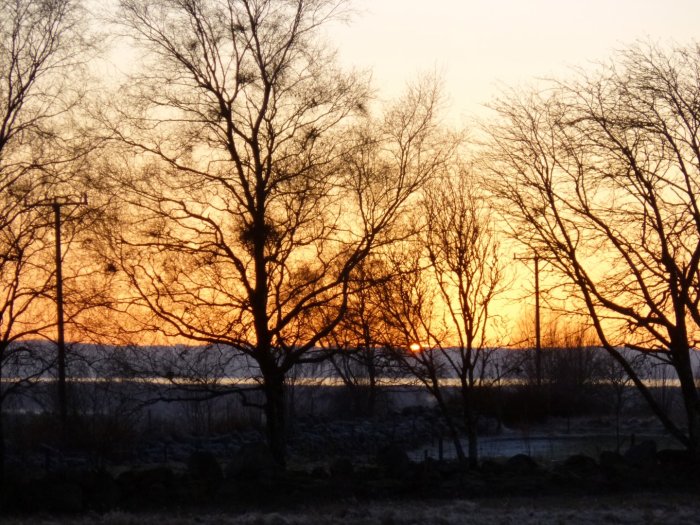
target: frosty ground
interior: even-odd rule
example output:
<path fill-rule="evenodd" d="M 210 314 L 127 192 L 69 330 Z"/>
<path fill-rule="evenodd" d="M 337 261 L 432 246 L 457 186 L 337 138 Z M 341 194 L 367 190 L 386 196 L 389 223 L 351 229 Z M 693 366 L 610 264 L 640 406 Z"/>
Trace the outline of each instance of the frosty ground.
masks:
<path fill-rule="evenodd" d="M 305 525 L 318 524 L 341 525 L 403 525 L 512 524 L 523 525 L 548 523 L 563 524 L 597 524 L 602 523 L 625 524 L 700 524 L 700 501 L 695 494 L 642 493 L 633 495 L 524 498 L 509 498 L 447 501 L 433 500 L 416 502 L 404 501 L 365 503 L 352 498 L 338 503 L 265 512 L 223 513 L 129 513 L 114 511 L 101 515 L 92 513 L 78 517 L 34 516 L 4 520 L 4 525 L 86 525 L 90 524 L 113 525 L 153 525 L 158 524 L 185 525 Z"/>

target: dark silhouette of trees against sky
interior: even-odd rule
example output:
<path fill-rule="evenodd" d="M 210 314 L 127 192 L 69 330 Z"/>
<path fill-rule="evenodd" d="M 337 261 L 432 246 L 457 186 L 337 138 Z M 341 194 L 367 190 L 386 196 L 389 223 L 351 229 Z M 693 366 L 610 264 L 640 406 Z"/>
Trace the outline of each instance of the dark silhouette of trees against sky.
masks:
<path fill-rule="evenodd" d="M 404 244 L 405 250 L 394 251 L 387 260 L 392 261 L 384 279 L 376 286 L 375 303 L 382 312 L 375 322 L 373 332 L 392 352 L 393 357 L 431 393 L 443 415 L 458 458 L 474 468 L 478 462 L 478 449 L 476 391 L 486 383 L 485 375 L 493 348 L 488 346 L 487 332 L 497 317 L 490 309 L 494 300 L 507 286 L 495 226 L 471 170 L 452 159 L 460 168 L 446 171 L 427 186 L 421 206 L 421 229 L 412 240 Z M 450 411 L 449 396 L 445 387 L 445 378 L 456 379 L 462 421 L 468 437 L 468 453 L 464 453 L 458 428 Z"/>
<path fill-rule="evenodd" d="M 125 146 L 141 154 L 133 164 L 132 178 L 122 181 L 125 200 L 119 262 L 136 293 L 136 303 L 151 312 L 161 333 L 204 344 L 226 344 L 251 358 L 259 367 L 269 445 L 277 463 L 285 464 L 285 377 L 294 365 L 318 358 L 313 351 L 319 341 L 330 333 L 345 313 L 350 285 L 361 262 L 376 249 L 390 242 L 392 227 L 419 187 L 440 166 L 444 146 L 438 139 L 435 121 L 438 99 L 434 83 L 418 84 L 380 118 L 369 116 L 367 80 L 361 75 L 341 71 L 319 37 L 319 27 L 343 12 L 343 2 L 321 0 L 285 3 L 261 0 L 161 2 L 122 2 L 118 23 L 145 51 L 143 72 L 130 80 L 114 113 L 113 132 Z"/>
<path fill-rule="evenodd" d="M 487 329 L 491 328 L 497 317 L 492 309 L 494 300 L 507 289 L 503 261 L 494 221 L 483 194 L 475 182 L 475 175 L 464 165 L 449 178 L 438 179 L 428 189 L 425 201 L 426 225 L 423 242 L 442 301 L 450 334 L 454 344 L 449 351 L 444 351 L 445 342 L 439 342 L 448 367 L 458 378 L 464 422 L 467 431 L 469 451 L 468 455 L 470 467 L 476 467 L 478 459 L 477 432 L 477 413 L 475 405 L 475 391 L 482 384 L 487 363 L 492 349 L 488 348 Z"/>
<path fill-rule="evenodd" d="M 75 74 L 83 70 L 91 45 L 80 3 L 68 0 L 45 1 L 3 0 L 0 4 L 0 173 L 0 380 L 0 466 L 4 457 L 4 435 L 2 431 L 2 408 L 8 397 L 44 373 L 55 363 L 55 359 L 22 341 L 33 338 L 51 338 L 56 323 L 55 308 L 52 304 L 55 297 L 55 272 L 53 234 L 53 217 L 48 209 L 40 206 L 70 186 L 87 153 L 82 126 L 77 125 L 76 112 L 85 84 L 76 87 Z"/>
<path fill-rule="evenodd" d="M 380 274 L 392 276 L 373 288 L 376 303 L 382 307 L 382 314 L 374 323 L 373 329 L 375 336 L 388 350 L 400 373 L 411 376 L 428 391 L 435 401 L 455 450 L 457 458 L 464 463 L 466 458 L 461 441 L 461 434 L 449 406 L 449 398 L 442 383 L 450 374 L 439 348 L 442 341 L 447 341 L 449 334 L 444 324 L 440 322 L 439 297 L 436 289 L 427 277 L 429 270 L 420 256 L 422 247 L 413 239 L 387 256 L 386 267 Z"/>
<path fill-rule="evenodd" d="M 349 297 L 345 315 L 328 337 L 320 343 L 326 352 L 333 370 L 349 390 L 353 411 L 358 414 L 373 417 L 377 414 L 378 403 L 383 384 L 394 377 L 396 373 L 390 350 L 385 346 L 386 340 L 376 332 L 382 321 L 384 305 L 377 301 L 376 288 L 391 278 L 383 261 L 382 253 L 367 259 L 359 266 Z"/>
<path fill-rule="evenodd" d="M 492 103 L 498 119 L 487 126 L 490 142 L 486 159 L 494 178 L 494 191 L 501 200 L 513 234 L 537 253 L 545 254 L 571 285 L 571 294 L 588 314 L 602 345 L 620 363 L 667 429 L 696 455 L 700 452 L 700 406 L 689 355 L 697 345 L 698 324 L 700 241 L 700 212 L 698 197 L 700 150 L 698 146 L 700 115 L 698 108 L 700 50 L 696 47 L 665 50 L 641 43 L 617 55 L 614 62 L 591 75 L 581 74 L 572 82 L 553 82 L 542 92 L 507 96 Z M 618 349 L 622 346 L 643 352 L 673 366 L 679 378 L 687 419 L 684 426 L 673 421 L 658 404 L 624 355 Z"/>

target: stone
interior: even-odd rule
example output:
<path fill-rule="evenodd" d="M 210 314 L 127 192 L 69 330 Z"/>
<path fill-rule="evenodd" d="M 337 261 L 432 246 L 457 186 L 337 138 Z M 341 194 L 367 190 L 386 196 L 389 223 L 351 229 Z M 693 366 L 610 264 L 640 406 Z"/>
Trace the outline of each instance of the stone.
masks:
<path fill-rule="evenodd" d="M 175 477 L 173 471 L 169 468 L 161 465 L 157 467 L 142 469 L 136 469 L 123 472 L 118 478 L 119 485 L 128 485 L 137 490 L 156 485 L 161 485 L 165 487 L 170 487 L 174 485 Z"/>
<path fill-rule="evenodd" d="M 505 466 L 508 471 L 514 472 L 522 474 L 534 472 L 539 468 L 538 464 L 528 455 L 522 454 L 518 454 L 508 459 Z"/>
<path fill-rule="evenodd" d="M 354 468 L 353 464 L 349 458 L 337 458 L 331 463 L 330 468 L 330 472 L 332 477 L 337 478 L 344 478 L 352 476 L 354 472 Z"/>
<path fill-rule="evenodd" d="M 82 511 L 84 507 L 83 491 L 79 485 L 75 483 L 56 479 L 44 479 L 33 481 L 26 485 L 21 495 L 22 499 L 22 506 L 26 510 L 32 511 L 43 510 L 48 512 L 65 513 L 78 513 Z"/>
<path fill-rule="evenodd" d="M 325 479 L 329 477 L 329 475 L 325 468 L 321 466 L 317 466 L 312 469 L 311 474 L 312 477 L 317 478 Z"/>
<path fill-rule="evenodd" d="M 196 451 L 189 456 L 187 463 L 187 470 L 189 475 L 192 480 L 204 482 L 208 484 L 215 484 L 222 480 L 223 476 L 222 468 L 213 453 L 206 451 Z"/>
<path fill-rule="evenodd" d="M 614 469 L 626 466 L 626 462 L 624 458 L 620 453 L 612 451 L 602 451 L 599 458 L 599 462 L 601 467 L 605 469 Z"/>
<path fill-rule="evenodd" d="M 662 465 L 678 467 L 692 467 L 694 466 L 691 455 L 687 450 L 681 449 L 662 449 L 657 452 L 656 457 L 657 461 Z"/>
<path fill-rule="evenodd" d="M 654 465 L 656 461 L 657 444 L 651 440 L 647 440 L 632 446 L 625 452 L 624 456 L 625 460 L 631 465 L 638 467 L 646 467 Z"/>
<path fill-rule="evenodd" d="M 174 473 L 170 468 L 162 466 L 144 469 L 137 469 L 126 471 L 119 475 L 117 480 L 123 499 L 131 505 L 142 506 L 160 505 L 165 503 L 173 497 L 173 490 L 176 486 L 177 479 Z"/>
<path fill-rule="evenodd" d="M 570 470 L 581 471 L 594 471 L 598 469 L 598 464 L 595 459 L 591 457 L 584 454 L 577 454 L 568 457 L 563 464 L 564 467 Z"/>
<path fill-rule="evenodd" d="M 99 512 L 105 512 L 113 509 L 118 506 L 121 496 L 121 492 L 118 484 L 107 472 L 101 471 L 87 472 L 80 483 L 82 487 L 85 495 L 85 501 L 86 507 Z"/>
<path fill-rule="evenodd" d="M 279 469 L 268 447 L 263 443 L 249 443 L 243 445 L 233 457 L 227 466 L 226 473 L 227 477 L 243 481 L 260 481 L 273 475 Z"/>
<path fill-rule="evenodd" d="M 405 450 L 399 445 L 394 443 L 389 445 L 388 445 L 379 450 L 376 460 L 378 465 L 384 468 L 387 474 L 392 477 L 403 478 L 409 473 L 411 463 Z"/>

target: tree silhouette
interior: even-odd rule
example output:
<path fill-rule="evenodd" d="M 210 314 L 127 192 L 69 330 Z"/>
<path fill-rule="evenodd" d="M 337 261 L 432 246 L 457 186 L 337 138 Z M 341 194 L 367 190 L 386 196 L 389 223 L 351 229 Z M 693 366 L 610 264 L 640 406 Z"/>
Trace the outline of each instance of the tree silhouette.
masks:
<path fill-rule="evenodd" d="M 87 153 L 79 125 L 74 126 L 75 109 L 82 95 L 81 90 L 73 87 L 73 74 L 80 70 L 87 57 L 81 54 L 89 48 L 88 33 L 82 30 L 82 13 L 79 3 L 69 0 L 38 2 L 23 0 L 2 0 L 0 6 L 3 15 L 0 21 L 0 380 L 0 468 L 4 457 L 4 435 L 2 431 L 2 407 L 8 396 L 27 385 L 46 371 L 53 362 L 46 351 L 21 341 L 29 338 L 46 337 L 48 328 L 55 326 L 55 317 L 46 300 L 54 296 L 54 275 L 52 221 L 47 209 L 35 206 L 53 196 L 69 183 L 69 179 Z"/>
<path fill-rule="evenodd" d="M 495 229 L 488 210 L 469 169 L 455 161 L 459 169 L 444 172 L 427 186 L 421 206 L 423 221 L 420 231 L 404 251 L 395 252 L 390 277 L 377 287 L 377 304 L 381 305 L 383 316 L 375 329 L 394 350 L 393 357 L 431 393 L 442 413 L 459 460 L 467 460 L 472 468 L 478 464 L 477 405 L 477 390 L 484 385 L 492 350 L 487 347 L 487 329 L 493 318 L 490 308 L 495 297 L 506 288 Z M 462 422 L 468 437 L 468 454 L 464 453 L 458 428 L 450 410 L 449 393 L 452 389 L 457 393 Z M 456 382 L 451 389 L 446 383 L 448 379 Z"/>
<path fill-rule="evenodd" d="M 117 256 L 136 294 L 135 303 L 154 314 L 152 327 L 195 343 L 227 345 L 251 358 L 259 370 L 269 445 L 278 464 L 285 464 L 285 377 L 293 366 L 319 357 L 314 351 L 319 341 L 331 332 L 345 313 L 350 283 L 359 265 L 375 248 L 391 241 L 388 231 L 415 192 L 440 162 L 440 144 L 434 139 L 437 92 L 432 84 L 417 85 L 380 119 L 369 117 L 366 79 L 340 70 L 318 35 L 320 26 L 342 13 L 342 2 L 323 0 L 290 3 L 260 0 L 165 1 L 122 1 L 119 22 L 146 52 L 146 67 L 125 86 L 123 104 L 114 111 L 113 131 L 123 144 L 141 153 L 122 185 L 125 214 Z"/>
<path fill-rule="evenodd" d="M 699 317 L 700 210 L 698 199 L 700 149 L 698 145 L 698 107 L 700 52 L 697 47 L 666 51 L 640 44 L 621 53 L 615 62 L 593 75 L 581 74 L 574 82 L 553 82 L 549 89 L 536 94 L 507 96 L 493 104 L 499 120 L 489 124 L 490 144 L 486 159 L 494 177 L 494 191 L 503 200 L 513 233 L 537 253 L 546 254 L 570 284 L 570 293 L 589 314 L 600 342 L 625 370 L 667 429 L 696 455 L 700 449 L 700 406 L 689 355 L 696 345 Z M 620 347 L 637 350 L 672 365 L 679 379 L 687 417 L 686 430 L 673 421 L 653 397 Z"/>
<path fill-rule="evenodd" d="M 426 229 L 423 241 L 441 298 L 452 343 L 445 341 L 438 342 L 447 367 L 459 380 L 459 393 L 468 440 L 468 456 L 470 467 L 476 467 L 478 459 L 476 394 L 479 387 L 483 386 L 488 362 L 493 349 L 487 346 L 487 328 L 494 322 L 493 301 L 506 287 L 502 257 L 494 223 L 483 193 L 475 182 L 473 172 L 464 167 L 449 178 L 443 179 L 431 186 L 426 198 Z"/>

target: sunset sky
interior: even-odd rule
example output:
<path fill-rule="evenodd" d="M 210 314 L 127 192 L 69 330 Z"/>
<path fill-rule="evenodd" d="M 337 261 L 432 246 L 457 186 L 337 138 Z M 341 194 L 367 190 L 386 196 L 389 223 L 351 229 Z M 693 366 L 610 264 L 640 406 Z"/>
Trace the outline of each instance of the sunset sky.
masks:
<path fill-rule="evenodd" d="M 503 89 L 532 86 L 539 78 L 567 76 L 574 67 L 594 69 L 595 63 L 611 59 L 615 51 L 625 48 L 639 40 L 666 46 L 675 44 L 686 45 L 699 38 L 700 0 L 432 0 L 348 0 L 354 15 L 348 23 L 335 22 L 325 27 L 328 44 L 338 50 L 340 61 L 346 67 L 370 71 L 379 98 L 390 99 L 400 94 L 406 83 L 420 74 L 436 72 L 443 80 L 448 111 L 446 116 L 450 124 L 470 128 L 473 119 L 489 115 L 485 105 Z M 531 265 L 522 262 L 510 265 L 515 285 L 497 308 L 508 318 L 511 327 L 531 309 L 533 280 Z M 138 63 L 124 46 L 117 44 L 112 51 L 112 64 L 124 72 Z M 115 7 L 117 0 L 107 4 L 90 0 L 98 12 L 107 6 Z M 551 265 L 543 265 L 543 284 L 551 278 Z M 516 246 L 519 255 L 529 256 Z M 114 78 L 107 72 L 102 78 Z"/>
<path fill-rule="evenodd" d="M 700 18 L 700 2 L 688 0 L 435 0 L 352 0 L 356 15 L 349 24 L 334 24 L 328 32 L 329 42 L 337 47 L 344 65 L 371 70 L 375 87 L 380 98 L 390 98 L 399 94 L 408 80 L 422 73 L 437 72 L 443 79 L 450 124 L 470 128 L 473 119 L 488 116 L 485 105 L 503 89 L 533 86 L 539 78 L 567 76 L 574 67 L 594 69 L 595 63 L 610 60 L 615 51 L 625 48 L 639 40 L 666 46 L 676 43 L 686 45 L 700 38 L 697 22 Z M 526 264 L 508 265 L 515 274 L 513 290 L 499 301 L 496 309 L 510 319 L 505 323 L 513 329 L 531 308 L 533 280 L 532 269 Z M 544 265 L 542 277 L 545 283 L 551 278 L 549 265 Z M 528 298 L 523 304 L 518 298 Z"/>
<path fill-rule="evenodd" d="M 676 42 L 684 44 L 699 38 L 700 2 L 693 0 L 437 0 L 430 2 L 419 0 L 354 0 L 352 4 L 358 14 L 349 25 L 331 28 L 329 39 L 338 47 L 343 63 L 372 70 L 375 85 L 383 96 L 392 96 L 413 76 L 421 72 L 436 71 L 442 75 L 455 123 L 467 124 L 470 118 L 482 112 L 482 107 L 502 85 L 512 87 L 529 84 L 538 77 L 561 76 L 572 66 L 586 67 L 591 62 L 606 60 L 614 51 L 640 39 L 665 44 Z"/>
<path fill-rule="evenodd" d="M 484 114 L 484 105 L 503 87 L 529 86 L 539 78 L 565 75 L 573 67 L 591 68 L 595 62 L 608 60 L 616 49 L 622 49 L 640 39 L 668 46 L 674 42 L 685 45 L 699 38 L 700 2 L 693 0 L 436 0 L 350 0 L 348 4 L 355 14 L 348 23 L 333 23 L 325 27 L 329 44 L 338 50 L 341 61 L 345 66 L 371 71 L 375 88 L 381 98 L 390 98 L 400 93 L 407 81 L 419 74 L 436 72 L 443 80 L 452 123 L 467 126 L 472 118 Z M 120 71 L 127 71 L 133 64 L 134 57 L 122 44 L 112 48 L 111 61 Z M 116 7 L 118 0 L 107 2 L 89 0 L 88 5 L 103 16 Z M 103 78 L 112 76 L 108 71 Z"/>

